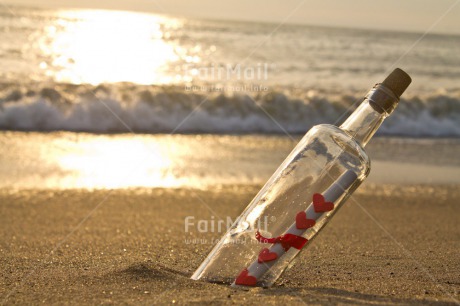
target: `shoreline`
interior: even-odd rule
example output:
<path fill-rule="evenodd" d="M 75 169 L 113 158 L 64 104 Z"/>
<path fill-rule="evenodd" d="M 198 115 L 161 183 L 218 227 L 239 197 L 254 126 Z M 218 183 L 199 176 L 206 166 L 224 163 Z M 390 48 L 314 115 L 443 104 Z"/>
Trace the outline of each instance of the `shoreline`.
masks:
<path fill-rule="evenodd" d="M 274 135 L 209 135 L 205 134 L 187 135 L 162 135 L 128 134 L 118 135 L 67 133 L 68 132 L 48 133 L 0 132 L 0 187 L 20 189 L 66 189 L 73 188 L 94 189 L 155 188 L 159 187 L 178 188 L 213 188 L 220 185 L 260 185 L 264 184 L 297 143 L 301 136 L 293 140 L 286 136 Z M 460 139 L 451 140 L 382 138 L 377 137 L 365 148 L 371 160 L 371 172 L 367 181 L 374 183 L 428 184 L 443 183 L 460 183 L 460 160 L 457 155 L 460 150 Z"/>

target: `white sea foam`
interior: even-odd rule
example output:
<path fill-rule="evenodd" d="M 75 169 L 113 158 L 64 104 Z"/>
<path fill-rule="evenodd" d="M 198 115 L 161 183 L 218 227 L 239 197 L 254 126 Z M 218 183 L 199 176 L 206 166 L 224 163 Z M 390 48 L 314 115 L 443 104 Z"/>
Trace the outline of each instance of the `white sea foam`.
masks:
<path fill-rule="evenodd" d="M 335 93 L 305 91 L 304 95 L 295 94 L 291 91 L 246 94 L 212 93 L 207 99 L 205 93 L 185 93 L 183 88 L 134 86 L 86 88 L 82 86 L 43 88 L 39 90 L 23 89 L 9 90 L 0 97 L 0 128 L 6 130 L 45 131 L 63 130 L 101 133 L 118 132 L 129 132 L 166 133 L 174 131 L 178 133 L 283 133 L 283 129 L 290 133 L 303 133 L 314 125 L 322 123 L 339 124 L 353 108 L 352 103 L 360 100 L 360 93 L 349 93 L 342 95 Z M 401 101 L 396 112 L 387 120 L 379 131 L 379 135 L 398 135 L 416 137 L 444 136 L 449 137 L 460 137 L 460 95 L 458 91 L 447 94 L 436 94 L 410 97 Z"/>

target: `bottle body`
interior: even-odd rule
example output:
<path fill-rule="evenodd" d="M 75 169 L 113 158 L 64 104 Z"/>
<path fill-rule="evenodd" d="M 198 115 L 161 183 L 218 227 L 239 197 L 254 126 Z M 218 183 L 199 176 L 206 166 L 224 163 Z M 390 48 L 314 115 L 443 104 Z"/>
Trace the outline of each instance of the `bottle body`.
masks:
<path fill-rule="evenodd" d="M 320 125 L 312 128 L 301 140 L 216 246 L 191 278 L 202 279 L 213 282 L 246 285 L 271 286 L 287 267 L 294 258 L 323 227 L 342 204 L 367 176 L 370 170 L 370 162 L 368 156 L 358 142 L 345 131 L 332 125 Z M 323 196 L 323 203 L 333 203 L 333 208 L 323 211 L 312 210 L 314 195 Z M 244 278 L 244 274 L 248 275 L 248 284 Z M 341 187 L 331 191 L 331 186 Z M 290 246 L 289 238 L 294 238 Z"/>

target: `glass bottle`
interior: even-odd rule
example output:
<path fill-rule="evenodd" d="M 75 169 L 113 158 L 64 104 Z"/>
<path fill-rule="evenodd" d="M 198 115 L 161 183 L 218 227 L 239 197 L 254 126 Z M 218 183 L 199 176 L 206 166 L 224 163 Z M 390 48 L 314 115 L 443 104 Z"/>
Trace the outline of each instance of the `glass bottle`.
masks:
<path fill-rule="evenodd" d="M 370 161 L 363 148 L 375 133 L 386 117 L 392 113 L 399 101 L 400 96 L 410 84 L 411 78 L 398 67 L 383 82 L 374 86 L 366 96 L 361 104 L 340 127 L 324 124 L 315 126 L 305 135 L 231 227 L 192 276 L 192 279 L 231 284 L 235 286 L 271 286 L 303 248 L 307 246 L 370 172 Z"/>

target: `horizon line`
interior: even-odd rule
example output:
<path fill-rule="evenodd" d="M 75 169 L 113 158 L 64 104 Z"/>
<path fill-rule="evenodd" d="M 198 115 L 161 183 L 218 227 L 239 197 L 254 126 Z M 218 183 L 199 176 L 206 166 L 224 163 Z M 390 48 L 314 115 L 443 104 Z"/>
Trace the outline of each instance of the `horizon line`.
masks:
<path fill-rule="evenodd" d="M 242 18 L 216 18 L 205 16 L 189 15 L 177 13 L 178 14 L 158 12 L 151 10 L 147 10 L 112 8 L 107 8 L 75 7 L 39 6 L 20 4 L 3 3 L 4 9 L 17 8 L 44 10 L 82 10 L 127 12 L 151 15 L 155 15 L 196 20 L 231 22 L 239 22 L 255 24 L 277 24 L 277 21 L 261 20 L 254 20 Z M 409 30 L 411 29 L 400 30 L 391 28 L 371 27 L 348 26 L 344 25 L 324 24 L 303 23 L 296 21 L 289 21 L 284 24 L 286 25 L 314 27 L 337 29 L 367 31 L 388 32 L 404 34 L 422 34 L 424 30 Z M 433 31 L 427 35 L 458 36 L 460 36 L 460 32 L 438 31 Z"/>

